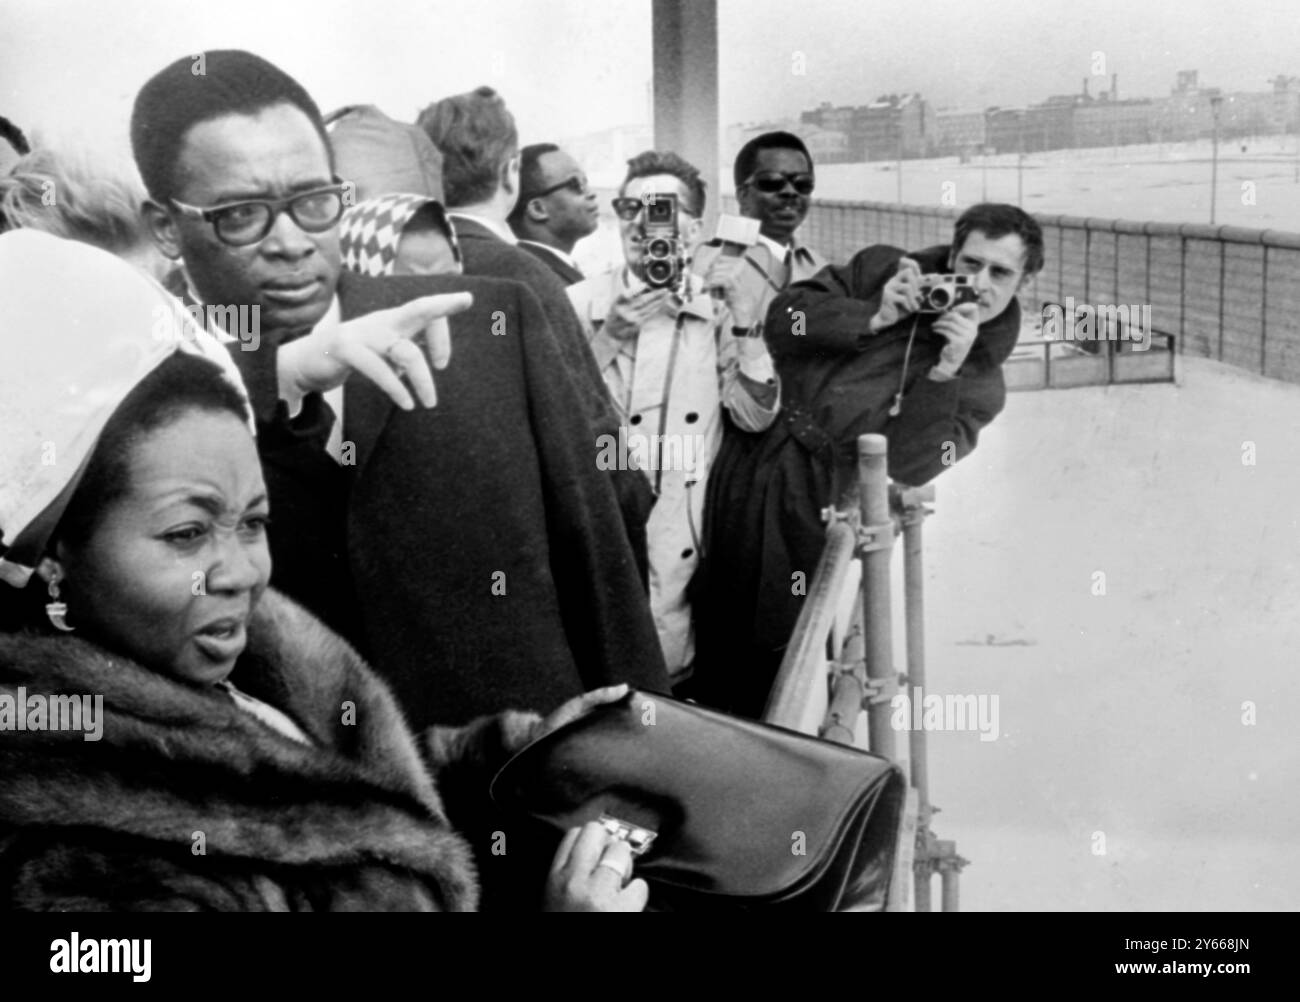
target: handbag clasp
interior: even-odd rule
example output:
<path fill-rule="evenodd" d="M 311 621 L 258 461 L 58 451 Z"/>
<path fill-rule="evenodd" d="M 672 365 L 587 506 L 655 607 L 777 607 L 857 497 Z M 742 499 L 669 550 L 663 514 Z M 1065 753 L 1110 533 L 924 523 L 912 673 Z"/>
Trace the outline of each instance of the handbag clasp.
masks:
<path fill-rule="evenodd" d="M 648 849 L 657 836 L 656 832 L 643 826 L 631 824 L 603 813 L 597 821 L 609 834 L 627 842 L 634 856 L 640 856 Z"/>

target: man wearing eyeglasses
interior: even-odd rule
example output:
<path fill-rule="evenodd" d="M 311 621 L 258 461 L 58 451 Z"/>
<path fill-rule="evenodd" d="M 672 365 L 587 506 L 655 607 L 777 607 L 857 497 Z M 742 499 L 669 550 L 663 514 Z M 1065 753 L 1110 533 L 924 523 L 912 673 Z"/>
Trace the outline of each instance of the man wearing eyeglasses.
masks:
<path fill-rule="evenodd" d="M 660 264 L 648 257 L 651 209 L 657 218 L 670 216 L 675 199 L 677 237 L 681 250 L 693 252 L 701 238 L 706 189 L 697 169 L 675 154 L 649 151 L 632 159 L 618 198 L 613 201 L 625 257 L 625 265 L 570 287 L 569 293 L 624 422 L 616 443 L 611 441 L 605 462 L 638 464 L 657 497 L 648 525 L 651 611 L 674 687 L 687 682 L 693 662 L 693 634 L 687 587 L 700 559 L 703 505 L 709 470 L 722 433 L 723 409 L 738 428 L 757 433 L 772 424 L 779 408 L 779 389 L 770 358 L 756 328 L 757 317 L 746 308 L 752 297 L 740 290 L 735 259 L 717 262 L 702 279 L 679 262 L 677 280 L 654 276 Z"/>
<path fill-rule="evenodd" d="M 573 257 L 575 244 L 597 230 L 599 223 L 599 207 L 596 194 L 589 186 L 586 176 L 574 158 L 553 144 L 533 144 L 521 150 L 520 181 L 522 192 L 508 220 L 521 248 L 531 253 L 553 270 L 566 287 L 582 281 L 584 276 Z"/>
<path fill-rule="evenodd" d="M 333 156 L 319 108 L 301 86 L 268 61 L 229 49 L 178 60 L 150 78 L 137 97 L 131 121 L 132 148 L 151 200 L 143 210 L 156 244 L 183 265 L 196 301 L 258 310 L 261 341 L 229 346 L 250 393 L 274 522 L 269 537 L 275 569 L 270 583 L 364 646 L 375 668 L 389 681 L 413 726 L 456 724 L 510 707 L 552 708 L 587 689 L 622 680 L 651 689 L 667 684 L 645 600 L 614 492 L 592 460 L 591 430 L 582 400 L 536 297 L 520 283 L 454 276 L 375 278 L 341 271 L 338 225 L 348 188 L 334 174 Z M 339 461 L 325 449 L 336 416 L 322 395 L 347 380 Z"/>

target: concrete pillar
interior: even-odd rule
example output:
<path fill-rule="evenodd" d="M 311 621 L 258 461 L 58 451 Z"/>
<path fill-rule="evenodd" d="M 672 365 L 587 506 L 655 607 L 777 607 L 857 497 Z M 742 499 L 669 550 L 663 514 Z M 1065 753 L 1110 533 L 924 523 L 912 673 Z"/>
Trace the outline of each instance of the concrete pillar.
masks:
<path fill-rule="evenodd" d="M 706 232 L 711 234 L 722 195 L 731 193 L 718 190 L 719 162 L 718 63 L 717 0 L 652 0 L 654 139 L 656 149 L 674 151 L 699 168 L 707 184 L 708 203 L 705 215 Z"/>

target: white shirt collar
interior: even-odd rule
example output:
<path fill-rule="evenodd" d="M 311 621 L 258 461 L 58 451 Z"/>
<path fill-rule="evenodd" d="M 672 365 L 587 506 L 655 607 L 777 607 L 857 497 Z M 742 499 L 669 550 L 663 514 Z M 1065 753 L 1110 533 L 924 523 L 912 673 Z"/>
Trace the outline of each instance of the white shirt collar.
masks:
<path fill-rule="evenodd" d="M 504 221 L 494 219 L 472 212 L 467 212 L 459 210 L 451 210 L 446 214 L 454 220 L 458 218 L 470 220 L 484 226 L 510 245 L 517 245 L 518 239 Z"/>
<path fill-rule="evenodd" d="M 782 262 L 785 260 L 787 253 L 793 250 L 794 246 L 793 242 L 789 245 L 783 245 L 765 235 L 760 233 L 759 236 L 759 243 L 765 245 L 771 252 L 775 261 Z"/>

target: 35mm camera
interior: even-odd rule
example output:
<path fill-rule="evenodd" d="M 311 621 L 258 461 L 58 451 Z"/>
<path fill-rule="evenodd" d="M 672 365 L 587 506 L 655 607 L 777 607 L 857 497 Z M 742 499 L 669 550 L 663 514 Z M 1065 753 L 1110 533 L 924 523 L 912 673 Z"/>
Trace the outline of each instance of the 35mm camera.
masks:
<path fill-rule="evenodd" d="M 926 274 L 921 276 L 921 305 L 917 308 L 917 313 L 944 313 L 963 303 L 977 303 L 979 297 L 971 282 L 971 277 L 967 275 L 943 274 Z"/>

